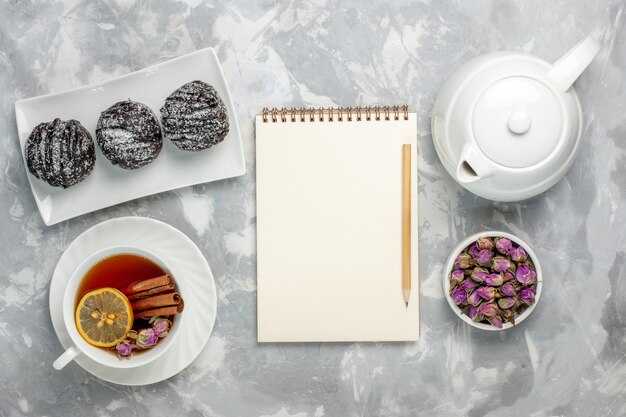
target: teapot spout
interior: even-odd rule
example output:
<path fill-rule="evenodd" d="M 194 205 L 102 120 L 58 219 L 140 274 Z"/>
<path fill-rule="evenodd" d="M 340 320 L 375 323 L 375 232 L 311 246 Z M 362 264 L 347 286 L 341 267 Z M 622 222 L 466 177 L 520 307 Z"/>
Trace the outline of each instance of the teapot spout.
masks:
<path fill-rule="evenodd" d="M 493 168 L 490 163 L 486 161 L 484 157 L 480 154 L 472 147 L 466 146 L 462 151 L 460 160 L 457 167 L 456 176 L 458 182 L 462 184 L 472 183 L 491 176 L 493 172 Z"/>
<path fill-rule="evenodd" d="M 463 160 L 457 167 L 457 178 L 460 183 L 469 183 L 477 181 L 481 178 L 471 165 L 467 161 Z"/>
<path fill-rule="evenodd" d="M 564 92 L 568 90 L 596 56 L 601 47 L 600 43 L 590 35 L 575 46 L 556 62 L 548 73 L 548 76 L 556 83 L 558 88 Z"/>

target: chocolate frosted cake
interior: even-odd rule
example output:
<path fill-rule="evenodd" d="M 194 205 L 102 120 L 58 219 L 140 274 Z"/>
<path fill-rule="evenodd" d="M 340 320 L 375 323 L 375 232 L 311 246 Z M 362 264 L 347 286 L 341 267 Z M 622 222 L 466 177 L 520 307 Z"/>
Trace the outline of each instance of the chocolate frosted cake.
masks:
<path fill-rule="evenodd" d="M 88 131 L 76 120 L 63 121 L 57 118 L 50 122 L 41 123 L 34 128 L 26 142 L 25 149 L 26 160 L 29 171 L 36 177 L 55 187 L 68 188 L 84 180 L 93 170 L 96 158 L 93 140 Z"/>
<path fill-rule="evenodd" d="M 142 103 L 128 100 L 116 103 L 101 113 L 96 130 L 97 142 L 102 152 L 113 164 L 125 169 L 137 169 L 153 161 L 158 155 L 162 147 L 162 133 L 157 118 L 150 108 Z"/>
<path fill-rule="evenodd" d="M 164 105 L 161 109 L 163 130 L 165 138 L 169 139 L 179 148 L 186 151 L 200 151 L 206 149 L 223 141 L 229 130 L 229 119 L 224 103 L 214 88 L 210 85 L 201 81 L 192 81 L 175 90 L 166 100 Z"/>

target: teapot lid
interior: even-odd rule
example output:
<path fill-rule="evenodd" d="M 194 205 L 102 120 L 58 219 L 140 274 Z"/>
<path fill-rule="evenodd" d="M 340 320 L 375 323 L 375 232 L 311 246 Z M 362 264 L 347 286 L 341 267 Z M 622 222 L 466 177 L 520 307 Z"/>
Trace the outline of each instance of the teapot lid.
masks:
<path fill-rule="evenodd" d="M 562 137 L 564 118 L 564 113 L 560 100 L 549 86 L 535 78 L 519 75 L 499 79 L 487 86 L 480 95 L 474 105 L 471 118 L 473 135 L 480 150 L 495 163 L 512 168 L 525 168 L 539 163 L 549 158 L 557 147 Z"/>

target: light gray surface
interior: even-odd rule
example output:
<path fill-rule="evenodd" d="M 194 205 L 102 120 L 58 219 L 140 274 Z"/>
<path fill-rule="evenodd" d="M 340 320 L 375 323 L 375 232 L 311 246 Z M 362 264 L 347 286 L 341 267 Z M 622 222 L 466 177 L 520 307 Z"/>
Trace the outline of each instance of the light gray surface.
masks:
<path fill-rule="evenodd" d="M 623 1 L 556 1 L 536 0 L 396 2 L 332 1 L 255 2 L 147 1 L 134 5 L 124 1 L 4 1 L 0 4 L 0 134 L 4 141 L 0 155 L 0 266 L 0 416 L 35 415 L 159 416 L 184 414 L 192 416 L 471 416 L 626 416 L 626 114 L 626 28 Z M 422 336 L 417 344 L 321 344 L 257 345 L 255 330 L 255 221 L 253 116 L 264 106 L 390 104 L 406 102 L 419 113 L 419 203 Z M 43 225 L 32 198 L 18 148 L 13 107 L 16 99 L 59 91 L 122 74 L 208 46 L 215 46 L 231 89 L 242 128 L 249 173 L 243 177 L 152 196 L 48 227 Z M 72 364 L 58 373 L 50 365 L 62 349 L 53 332 L 48 312 L 48 281 L 62 250 L 80 233 L 102 220 L 125 215 L 149 216 L 173 224 L 194 239 L 211 263 L 218 287 L 218 320 L 208 346 L 192 366 L 166 382 L 133 389 L 105 383 Z M 492 203 L 465 192 L 446 174 L 435 154 L 429 131 L 429 112 L 438 89 L 455 67 L 478 54 L 501 49 L 528 51 L 552 62 L 596 27 L 605 43 L 601 53 L 576 86 L 586 117 L 584 141 L 576 163 L 564 180 L 540 197 L 518 204 Z M 465 235 L 489 228 L 507 229 L 531 243 L 541 260 L 545 276 L 544 295 L 533 315 L 517 328 L 497 335 L 472 329 L 453 315 L 442 296 L 439 276 L 448 251 Z"/>

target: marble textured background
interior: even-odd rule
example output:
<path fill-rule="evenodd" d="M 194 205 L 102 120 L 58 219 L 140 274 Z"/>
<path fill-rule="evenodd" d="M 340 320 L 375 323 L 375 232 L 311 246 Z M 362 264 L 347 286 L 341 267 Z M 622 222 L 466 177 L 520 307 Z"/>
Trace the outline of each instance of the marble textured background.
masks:
<path fill-rule="evenodd" d="M 626 113 L 626 20 L 623 0 L 335 1 L 108 1 L 82 0 L 60 1 L 2 0 L 0 4 L 0 135 L 3 141 L 0 157 L 0 416 L 173 416 L 263 416 L 286 417 L 355 416 L 626 416 Z M 407 102 L 419 113 L 419 204 L 422 337 L 416 344 L 321 344 L 257 345 L 255 330 L 255 209 L 253 116 L 264 106 L 383 104 Z M 13 106 L 16 100 L 103 80 L 208 46 L 215 46 L 231 89 L 242 130 L 249 173 L 243 177 L 160 194 L 113 207 L 50 227 L 43 225 L 31 195 L 18 147 Z M 104 383 L 74 364 L 57 373 L 50 364 L 62 349 L 53 332 L 48 311 L 48 283 L 57 259 L 73 238 L 97 222 L 123 215 L 149 216 L 173 224 L 191 237 L 207 257 L 216 277 L 219 298 L 217 326 L 206 348 L 193 365 L 168 381 L 135 389 Z M 429 133 L 429 112 L 439 88 L 453 69 L 475 55 L 503 48 L 530 52 L 552 62 L 595 28 L 602 35 L 603 51 L 576 84 L 586 118 L 582 148 L 573 169 L 555 187 L 538 198 L 515 204 L 492 203 L 467 193 L 448 176 L 436 156 Z M 541 259 L 545 275 L 544 297 L 531 317 L 519 327 L 501 334 L 486 333 L 470 328 L 454 316 L 443 299 L 440 284 L 441 264 L 458 239 L 489 227 L 508 230 L 531 242 Z"/>

